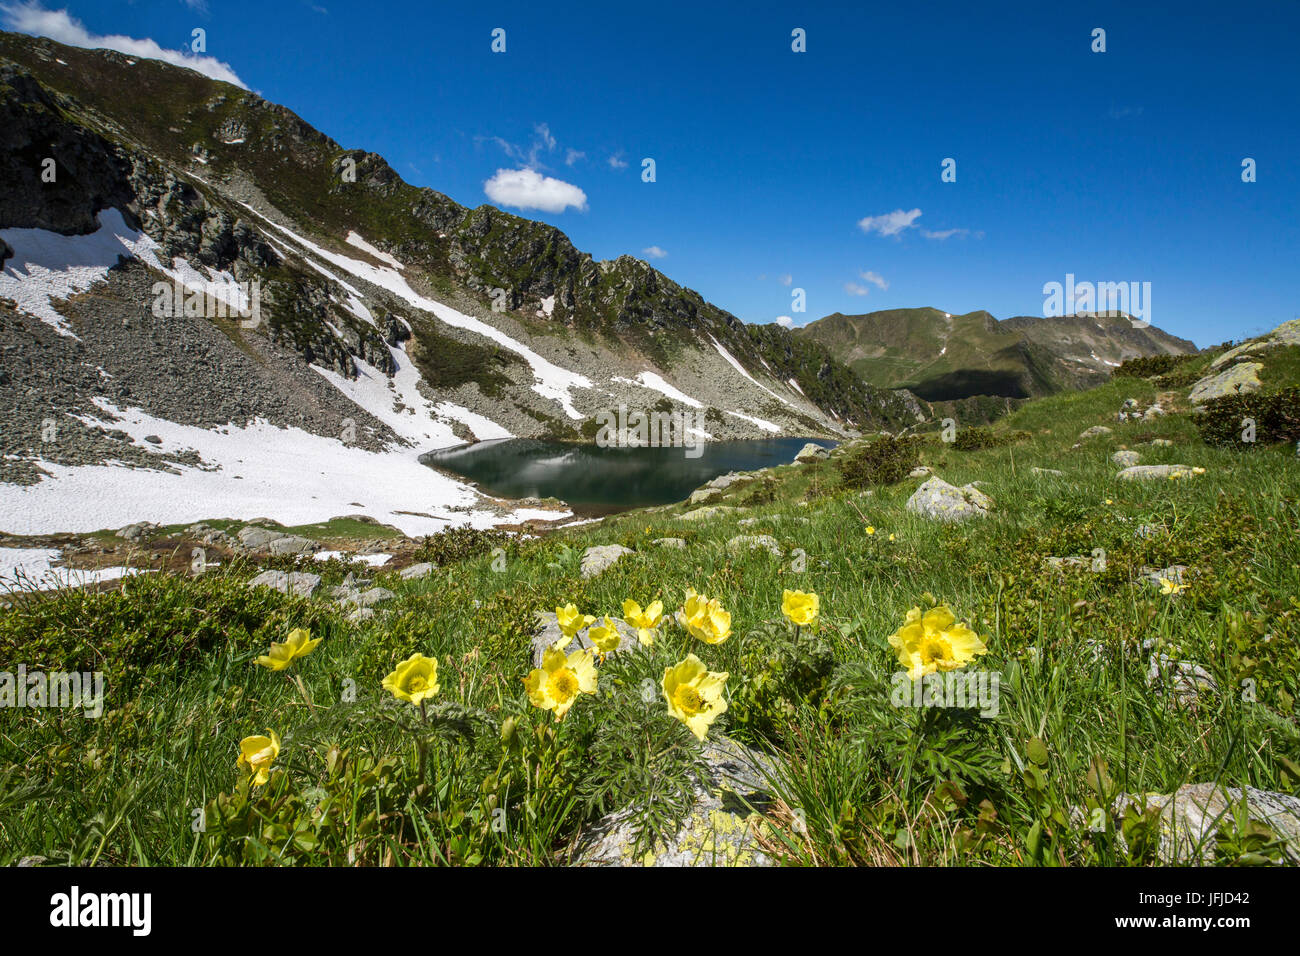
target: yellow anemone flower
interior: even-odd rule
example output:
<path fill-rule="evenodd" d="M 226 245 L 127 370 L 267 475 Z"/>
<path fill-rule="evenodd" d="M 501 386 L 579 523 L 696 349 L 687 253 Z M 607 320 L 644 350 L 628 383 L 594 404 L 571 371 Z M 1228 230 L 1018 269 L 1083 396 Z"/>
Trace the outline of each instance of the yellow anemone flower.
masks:
<path fill-rule="evenodd" d="M 987 648 L 978 635 L 963 623 L 958 624 L 946 605 L 941 604 L 923 613 L 918 606 L 908 611 L 906 623 L 887 639 L 895 649 L 900 663 L 907 669 L 909 677 L 914 680 L 932 672 L 954 670 L 963 667 L 977 656 L 987 652 Z"/>
<path fill-rule="evenodd" d="M 417 652 L 402 662 L 388 675 L 382 680 L 382 686 L 398 698 L 417 705 L 427 698 L 434 697 L 440 690 L 437 672 L 438 664 L 436 658 L 429 658 Z"/>
<path fill-rule="evenodd" d="M 723 609 L 719 601 L 698 594 L 692 589 L 688 589 L 683 608 L 676 613 L 676 620 L 692 635 L 708 644 L 720 644 L 731 635 L 731 615 Z"/>
<path fill-rule="evenodd" d="M 593 662 L 594 654 L 590 649 L 576 651 L 566 656 L 563 651 L 553 646 L 544 651 L 542 667 L 532 670 L 524 680 L 530 702 L 541 709 L 553 711 L 557 722 L 563 718 L 580 693 L 596 694 L 597 690 L 597 672 Z"/>
<path fill-rule="evenodd" d="M 868 525 L 865 530 L 868 535 L 875 535 L 876 529 L 872 526 Z"/>
<path fill-rule="evenodd" d="M 577 633 L 596 621 L 595 616 L 580 614 L 574 604 L 571 603 L 563 607 L 556 607 L 557 622 L 564 638 L 555 645 L 561 649 L 567 647 Z"/>
<path fill-rule="evenodd" d="M 630 626 L 636 628 L 639 642 L 645 646 L 653 645 L 657 629 L 663 621 L 663 601 L 656 600 L 652 602 L 643 610 L 637 602 L 629 599 L 623 602 L 623 610 L 624 618 Z"/>
<path fill-rule="evenodd" d="M 255 663 L 275 671 L 285 670 L 295 659 L 310 653 L 321 641 L 320 637 L 312 641 L 309 629 L 298 628 L 291 631 L 286 641 L 282 643 L 272 642 L 267 655 L 259 656 Z"/>
<path fill-rule="evenodd" d="M 240 741 L 240 754 L 237 760 L 237 767 L 246 768 L 253 776 L 253 785 L 264 785 L 269 778 L 273 763 L 277 758 L 281 748 L 280 737 L 272 730 L 268 730 L 269 736 L 256 735 L 247 737 Z"/>
<path fill-rule="evenodd" d="M 704 664 L 691 653 L 686 659 L 671 667 L 665 668 L 662 687 L 670 715 L 683 722 L 700 741 L 704 740 L 712 722 L 727 709 L 727 702 L 721 695 L 729 673 L 709 672 Z"/>
<path fill-rule="evenodd" d="M 807 593 L 800 591 L 783 590 L 782 613 L 793 623 L 798 626 L 811 626 L 815 621 L 819 612 L 819 597 L 814 593 Z"/>
<path fill-rule="evenodd" d="M 1187 584 L 1177 583 L 1167 578 L 1161 577 L 1159 580 L 1161 591 L 1160 593 L 1164 595 L 1177 594 L 1191 586 Z"/>
<path fill-rule="evenodd" d="M 609 616 L 605 616 L 602 624 L 592 626 L 587 633 L 588 638 L 600 653 L 602 657 L 618 649 L 621 637 L 614 622 Z"/>

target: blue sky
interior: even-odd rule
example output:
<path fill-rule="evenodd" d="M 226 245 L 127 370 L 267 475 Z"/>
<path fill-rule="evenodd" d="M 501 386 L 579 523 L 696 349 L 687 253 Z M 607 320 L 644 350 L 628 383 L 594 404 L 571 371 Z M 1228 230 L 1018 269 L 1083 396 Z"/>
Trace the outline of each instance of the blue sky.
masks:
<path fill-rule="evenodd" d="M 944 2 L 890 5 L 777 3 L 679 4 L 348 2 L 337 0 L 77 0 L 41 7 L 0 0 L 0 23 L 52 34 L 121 35 L 180 51 L 196 27 L 206 30 L 206 53 L 267 99 L 284 104 L 345 146 L 379 152 L 406 179 L 474 207 L 492 195 L 509 211 L 555 224 L 597 259 L 636 254 L 748 322 L 810 321 L 825 314 L 930 305 L 955 313 L 985 308 L 998 317 L 1043 313 L 1045 282 L 1151 282 L 1151 322 L 1203 345 L 1256 333 L 1300 315 L 1300 75 L 1295 48 L 1300 6 L 1290 0 L 1142 3 Z M 524 200 L 568 205 L 559 212 L 505 205 Z M 941 182 L 941 162 L 956 159 L 957 182 Z M 1245 157 L 1257 161 L 1257 182 L 1241 182 Z M 806 53 L 791 51 L 793 29 L 806 30 Z M 506 53 L 492 53 L 492 32 L 506 30 Z M 1091 52 L 1097 27 L 1106 30 L 1106 53 Z M 792 311 L 794 288 L 806 290 L 806 312 Z M 645 157 L 655 159 L 656 182 L 640 178 Z"/>

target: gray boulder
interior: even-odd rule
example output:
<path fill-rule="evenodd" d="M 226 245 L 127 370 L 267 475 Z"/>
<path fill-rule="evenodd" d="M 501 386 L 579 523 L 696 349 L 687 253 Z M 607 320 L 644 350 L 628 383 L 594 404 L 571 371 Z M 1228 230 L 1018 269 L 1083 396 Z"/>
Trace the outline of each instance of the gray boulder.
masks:
<path fill-rule="evenodd" d="M 688 543 L 683 539 L 679 537 L 665 537 L 654 539 L 651 543 L 657 546 L 678 549 L 685 549 Z"/>
<path fill-rule="evenodd" d="M 971 484 L 959 489 L 934 475 L 921 485 L 906 502 L 906 510 L 940 521 L 959 521 L 974 517 L 984 517 L 992 506 L 992 501 Z"/>
<path fill-rule="evenodd" d="M 631 549 L 617 544 L 588 547 L 584 552 L 581 561 L 581 577 L 586 578 L 593 578 L 615 564 L 625 555 L 634 553 Z"/>
<path fill-rule="evenodd" d="M 737 512 L 739 509 L 733 507 L 717 505 L 719 506 L 705 506 L 682 514 L 679 519 L 687 521 L 701 521 L 710 520 Z"/>
<path fill-rule="evenodd" d="M 304 572 L 286 572 L 278 570 L 268 570 L 260 573 L 248 582 L 248 587 L 267 586 L 283 593 L 307 598 L 311 597 L 320 583 L 320 575 Z"/>
<path fill-rule="evenodd" d="M 781 550 L 775 538 L 768 534 L 748 535 L 733 536 L 726 545 L 728 551 L 733 554 L 738 554 L 755 550 L 765 550 L 770 554 L 777 557 L 781 556 Z"/>
<path fill-rule="evenodd" d="M 1112 434 L 1112 429 L 1106 426 L 1097 425 L 1084 430 L 1079 435 L 1080 440 L 1086 440 Z"/>
<path fill-rule="evenodd" d="M 772 866 L 776 862 L 763 850 L 757 835 L 769 826 L 760 814 L 773 802 L 767 780 L 774 772 L 768 758 L 722 735 L 710 738 L 703 747 L 704 778 L 695 788 L 695 798 L 683 823 L 674 833 L 660 838 L 649 851 L 635 855 L 637 808 L 612 814 L 600 820 L 579 846 L 573 862 L 586 866 L 642 866 L 665 867 L 700 866 Z"/>
<path fill-rule="evenodd" d="M 1215 375 L 1207 376 L 1194 384 L 1189 394 L 1189 401 L 1194 405 L 1200 405 L 1217 398 L 1240 393 L 1244 394 L 1258 391 L 1263 386 L 1257 374 L 1265 367 L 1259 362 L 1241 362 Z"/>
<path fill-rule="evenodd" d="M 1118 479 L 1127 481 L 1138 480 L 1145 480 L 1166 479 L 1173 475 L 1183 476 L 1193 474 L 1188 466 L 1180 464 L 1163 464 L 1161 465 L 1136 465 L 1125 468 L 1116 475 Z"/>
<path fill-rule="evenodd" d="M 374 587 L 360 593 L 357 597 L 356 603 L 363 608 L 368 608 L 378 603 L 392 599 L 396 596 L 394 592 L 385 588 L 379 587 Z"/>
<path fill-rule="evenodd" d="M 310 538 L 294 535 L 283 535 L 270 541 L 267 549 L 273 555 L 309 554 L 318 548 L 318 544 Z"/>
<path fill-rule="evenodd" d="M 532 659 L 534 667 L 540 667 L 546 649 L 558 642 L 563 637 L 554 612 L 538 612 L 536 616 L 539 627 L 532 640 Z M 622 652 L 639 648 L 640 644 L 636 630 L 620 618 L 610 616 L 620 637 L 620 643 L 615 652 Z M 594 647 L 588 636 L 589 627 L 579 631 L 565 649 L 566 653 Z M 604 617 L 599 615 L 592 626 L 603 625 Z"/>
<path fill-rule="evenodd" d="M 824 460 L 830 457 L 830 452 L 822 446 L 809 442 L 793 458 L 794 463 L 810 463 L 815 461 Z"/>
<path fill-rule="evenodd" d="M 410 565 L 399 572 L 399 576 L 405 580 L 421 579 L 429 575 L 433 569 L 433 564 L 426 562 Z"/>
<path fill-rule="evenodd" d="M 1213 862 L 1216 835 L 1221 828 L 1235 826 L 1236 812 L 1243 804 L 1250 819 L 1268 827 L 1281 844 L 1284 858 L 1293 865 L 1300 862 L 1300 797 L 1248 787 L 1230 788 L 1206 782 L 1184 785 L 1172 794 L 1120 795 L 1112 806 L 1117 821 L 1129 805 L 1145 808 L 1159 807 L 1161 824 L 1158 857 L 1162 864 L 1186 863 L 1205 864 Z"/>
<path fill-rule="evenodd" d="M 1129 450 L 1119 450 L 1112 454 L 1111 461 L 1118 466 L 1123 467 L 1131 467 L 1137 465 L 1140 460 L 1140 455 L 1138 452 Z"/>

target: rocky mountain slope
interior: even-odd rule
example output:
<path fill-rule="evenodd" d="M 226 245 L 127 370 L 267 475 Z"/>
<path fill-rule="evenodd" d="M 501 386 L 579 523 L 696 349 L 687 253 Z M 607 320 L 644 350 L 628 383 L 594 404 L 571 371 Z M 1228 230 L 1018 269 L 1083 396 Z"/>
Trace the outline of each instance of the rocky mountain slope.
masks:
<path fill-rule="evenodd" d="M 597 262 L 557 230 L 486 205 L 471 210 L 432 190 L 411 187 L 377 154 L 343 148 L 286 109 L 243 90 L 164 63 L 0 33 L 0 418 L 0 481 L 31 486 L 69 470 L 111 462 L 171 474 L 207 469 L 235 481 L 232 460 L 260 462 L 283 450 L 284 429 L 311 459 L 338 462 L 358 453 L 403 455 L 463 441 L 515 436 L 577 438 L 597 413 L 620 406 L 698 413 L 701 434 L 713 439 L 791 434 L 840 435 L 913 423 L 926 413 L 914 396 L 863 384 L 821 346 L 799 343 L 783 328 L 752 332 L 741 321 L 632 256 Z"/>
<path fill-rule="evenodd" d="M 949 402 L 980 396 L 1021 399 L 1097 385 L 1126 359 L 1159 354 L 1185 354 L 1197 351 L 1195 345 L 1152 326 L 1137 328 L 1128 316 L 1115 313 L 1080 314 L 1054 318 L 1022 316 L 999 320 L 984 310 L 955 316 L 934 308 L 887 310 L 852 316 L 835 313 L 797 330 L 798 337 L 822 344 L 872 385 L 907 389 L 929 402 Z"/>

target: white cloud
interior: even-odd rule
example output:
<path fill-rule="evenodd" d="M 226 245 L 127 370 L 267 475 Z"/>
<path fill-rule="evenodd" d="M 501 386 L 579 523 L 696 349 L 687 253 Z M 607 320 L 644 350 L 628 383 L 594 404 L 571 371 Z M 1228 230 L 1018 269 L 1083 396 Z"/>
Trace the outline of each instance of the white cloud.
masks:
<path fill-rule="evenodd" d="M 586 157 L 585 152 L 570 148 L 568 149 L 566 154 L 565 163 L 567 166 L 571 166 Z"/>
<path fill-rule="evenodd" d="M 563 212 L 571 206 L 583 212 L 587 207 L 587 195 L 578 187 L 551 177 L 543 176 L 534 170 L 524 168 L 515 170 L 499 169 L 495 175 L 484 183 L 485 194 L 493 203 L 524 209 L 535 209 L 555 213 Z"/>
<path fill-rule="evenodd" d="M 541 145 L 548 151 L 554 151 L 557 145 L 557 140 L 550 131 L 547 123 L 540 123 L 535 126 L 535 132 Z"/>
<path fill-rule="evenodd" d="M 791 274 L 784 274 L 779 277 L 780 283 L 785 286 L 791 285 L 793 278 Z"/>
<path fill-rule="evenodd" d="M 119 35 L 99 35 L 90 33 L 80 21 L 70 16 L 66 10 L 47 10 L 37 2 L 0 4 L 0 16 L 6 29 L 31 35 L 43 36 L 66 45 L 90 49 L 108 49 L 132 56 L 157 60 L 196 71 L 213 79 L 223 81 L 247 89 L 247 85 L 238 77 L 230 65 L 213 57 L 182 51 L 164 49 L 152 39 L 140 39 Z"/>
<path fill-rule="evenodd" d="M 883 236 L 895 236 L 914 225 L 916 219 L 922 215 L 922 211 L 918 208 L 909 211 L 899 209 L 883 215 L 866 217 L 858 221 L 858 226 L 865 233 L 877 232 Z"/>
<path fill-rule="evenodd" d="M 793 324 L 793 319 L 789 316 L 784 315 L 776 317 L 775 323 L 785 328 L 791 328 Z"/>
<path fill-rule="evenodd" d="M 628 163 L 621 158 L 621 154 L 608 156 L 608 163 L 614 170 L 627 168 Z"/>
<path fill-rule="evenodd" d="M 655 244 L 643 250 L 643 254 L 655 259 L 664 258 L 669 254 L 663 249 Z"/>
<path fill-rule="evenodd" d="M 859 273 L 859 277 L 866 281 L 875 285 L 882 290 L 887 290 L 889 285 L 888 281 L 878 274 L 870 270 Z"/>
<path fill-rule="evenodd" d="M 851 282 L 846 282 L 843 287 L 845 292 L 852 295 L 860 296 L 864 296 L 868 294 L 869 290 L 861 285 Z"/>
<path fill-rule="evenodd" d="M 945 230 L 937 231 L 922 230 L 922 233 L 926 238 L 940 241 L 955 237 L 963 238 L 970 235 L 970 230 L 961 228 L 954 228 Z"/>

